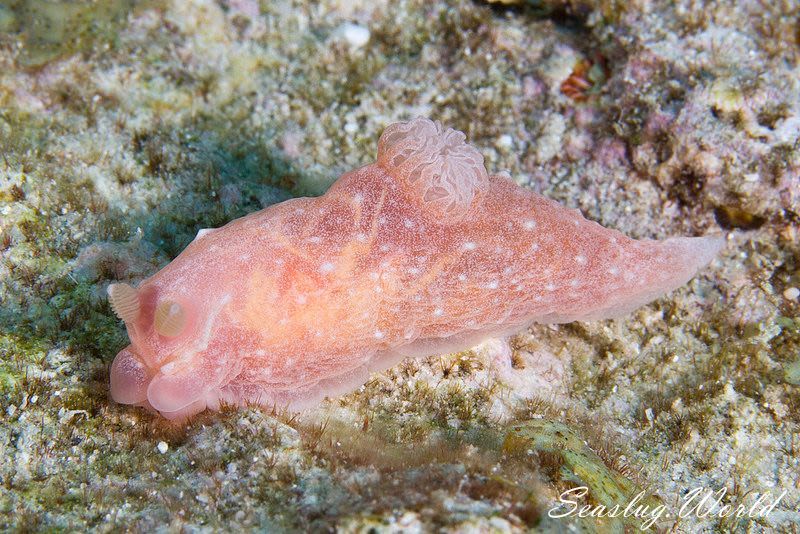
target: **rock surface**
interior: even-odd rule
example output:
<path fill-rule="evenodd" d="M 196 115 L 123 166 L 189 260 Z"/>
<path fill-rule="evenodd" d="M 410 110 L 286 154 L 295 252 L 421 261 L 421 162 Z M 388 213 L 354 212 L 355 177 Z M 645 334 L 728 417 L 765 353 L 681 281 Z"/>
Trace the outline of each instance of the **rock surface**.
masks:
<path fill-rule="evenodd" d="M 576 0 L 531 2 L 341 1 L 306 2 L 238 0 L 47 2 L 12 0 L 0 9 L 0 528 L 22 530 L 162 530 L 399 531 L 497 532 L 560 529 L 567 521 L 591 530 L 604 524 L 546 516 L 561 492 L 580 483 L 581 466 L 531 441 L 530 449 L 504 447 L 508 428 L 537 418 L 564 424 L 592 448 L 593 466 L 626 487 L 645 487 L 670 508 L 658 525 L 687 530 L 785 528 L 797 523 L 800 462 L 800 304 L 797 299 L 800 207 L 800 40 L 797 9 L 792 2 L 731 2 Z M 429 116 L 465 132 L 493 172 L 505 169 L 518 182 L 639 239 L 730 231 L 724 254 L 687 286 L 621 320 L 533 328 L 504 347 L 491 343 L 473 351 L 405 363 L 375 377 L 360 390 L 301 417 L 252 409 L 202 416 L 179 428 L 171 427 L 143 411 L 114 405 L 108 397 L 108 364 L 127 340 L 103 296 L 110 280 L 138 282 L 174 257 L 198 232 L 292 196 L 321 193 L 341 172 L 369 162 L 385 125 L 417 115 Z M 755 493 L 787 494 L 765 518 L 676 515 L 685 492 L 702 487 L 727 492 L 726 503 L 751 503 Z"/>

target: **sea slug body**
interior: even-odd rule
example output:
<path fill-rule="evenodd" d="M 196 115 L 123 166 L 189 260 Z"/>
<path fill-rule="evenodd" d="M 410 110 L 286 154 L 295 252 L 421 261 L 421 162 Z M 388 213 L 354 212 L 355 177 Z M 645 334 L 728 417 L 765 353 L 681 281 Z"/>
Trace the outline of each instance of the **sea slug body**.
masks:
<path fill-rule="evenodd" d="M 685 283 L 718 252 L 724 241 L 720 237 L 674 238 L 661 241 L 637 241 L 583 218 L 580 213 L 518 186 L 507 177 L 487 174 L 480 152 L 465 143 L 463 134 L 423 118 L 388 126 L 379 141 L 377 162 L 342 175 L 322 197 L 291 199 L 209 231 L 205 230 L 172 262 L 135 288 L 122 283 L 108 286 L 112 307 L 125 323 L 132 344 L 118 353 L 111 368 L 111 393 L 116 402 L 145 406 L 170 419 L 182 419 L 224 402 L 241 406 L 247 402 L 301 410 L 364 384 L 370 372 L 386 369 L 403 358 L 467 349 L 485 339 L 519 332 L 533 323 L 555 323 L 606 318 L 624 314 Z"/>

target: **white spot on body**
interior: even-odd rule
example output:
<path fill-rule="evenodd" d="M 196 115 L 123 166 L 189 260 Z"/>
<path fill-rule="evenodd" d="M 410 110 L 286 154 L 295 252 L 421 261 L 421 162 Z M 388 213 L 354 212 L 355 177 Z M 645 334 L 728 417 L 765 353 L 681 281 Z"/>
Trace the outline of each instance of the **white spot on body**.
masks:
<path fill-rule="evenodd" d="M 465 274 L 461 274 L 458 276 L 458 280 L 462 282 L 467 280 L 467 276 Z"/>
<path fill-rule="evenodd" d="M 433 312 L 433 314 L 435 317 L 439 317 L 443 315 L 444 314 L 444 310 L 440 308 L 436 308 Z"/>
<path fill-rule="evenodd" d="M 321 273 L 326 274 L 331 272 L 335 270 L 335 265 L 331 262 L 324 262 L 320 265 L 319 269 Z"/>
<path fill-rule="evenodd" d="M 485 286 L 489 289 L 493 289 L 491 290 L 498 289 L 499 285 L 498 281 L 494 280 L 492 281 L 491 281 Z"/>
<path fill-rule="evenodd" d="M 530 231 L 535 229 L 536 227 L 536 222 L 533 220 L 526 220 L 523 224 L 523 228 L 526 230 Z"/>
<path fill-rule="evenodd" d="M 475 250 L 477 246 L 475 242 L 467 242 L 463 243 L 462 247 L 463 249 L 468 251 Z"/>
<path fill-rule="evenodd" d="M 179 366 L 177 361 L 173 361 L 168 363 L 161 366 L 160 371 L 163 375 L 172 375 L 177 371 Z"/>
<path fill-rule="evenodd" d="M 612 275 L 615 276 L 619 274 L 619 268 L 615 266 L 611 266 L 613 267 L 608 268 L 607 272 Z"/>
<path fill-rule="evenodd" d="M 409 219 L 404 219 L 403 222 L 404 227 L 409 229 L 414 227 L 414 222 Z"/>
<path fill-rule="evenodd" d="M 374 332 L 374 337 L 377 339 L 383 339 L 385 335 L 383 332 L 378 330 Z"/>
<path fill-rule="evenodd" d="M 586 257 L 582 255 L 578 255 L 574 258 L 577 264 L 581 265 L 585 265 L 589 262 L 588 261 Z"/>
<path fill-rule="evenodd" d="M 555 291 L 557 287 L 555 284 L 551 283 L 547 283 L 544 287 L 546 291 Z"/>

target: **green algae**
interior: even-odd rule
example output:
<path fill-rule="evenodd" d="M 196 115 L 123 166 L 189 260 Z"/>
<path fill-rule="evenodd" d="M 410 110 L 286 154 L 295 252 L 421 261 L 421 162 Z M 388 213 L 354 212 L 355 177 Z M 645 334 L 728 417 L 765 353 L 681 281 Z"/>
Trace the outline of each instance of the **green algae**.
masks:
<path fill-rule="evenodd" d="M 796 386 L 800 386 L 800 357 L 796 360 L 786 365 L 784 369 L 784 373 L 786 381 Z"/>
<path fill-rule="evenodd" d="M 641 505 L 647 506 L 650 510 L 662 506 L 660 499 L 647 493 L 632 481 L 609 468 L 597 454 L 576 431 L 563 422 L 543 419 L 530 421 L 512 426 L 505 439 L 504 448 L 511 451 L 522 449 L 541 451 L 558 456 L 563 463 L 560 474 L 565 480 L 588 488 L 590 498 L 607 509 L 618 507 L 621 511 L 636 498 L 637 494 L 642 493 Z M 625 524 L 632 527 L 641 526 L 643 519 L 639 517 L 617 517 L 613 516 L 596 521 L 601 532 L 623 532 Z M 581 521 L 589 526 L 591 521 Z"/>
<path fill-rule="evenodd" d="M 39 67 L 58 58 L 80 51 L 90 50 L 94 46 L 113 43 L 118 30 L 126 21 L 128 14 L 139 4 L 144 4 L 136 0 L 103 0 L 99 1 L 85 0 L 7 0 L 0 7 L 0 32 L 15 33 L 21 37 L 23 44 L 17 59 L 21 65 L 28 67 Z"/>

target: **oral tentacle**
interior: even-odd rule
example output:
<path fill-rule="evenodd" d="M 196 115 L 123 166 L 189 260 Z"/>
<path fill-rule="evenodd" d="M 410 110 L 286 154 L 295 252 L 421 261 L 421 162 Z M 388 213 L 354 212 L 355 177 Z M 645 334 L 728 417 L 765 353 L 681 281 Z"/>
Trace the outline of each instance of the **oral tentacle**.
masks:
<path fill-rule="evenodd" d="M 137 404 L 147 400 L 147 390 L 152 378 L 152 373 L 133 351 L 131 345 L 121 351 L 115 358 L 110 370 L 111 393 L 112 397 L 116 402 L 124 404 Z"/>

